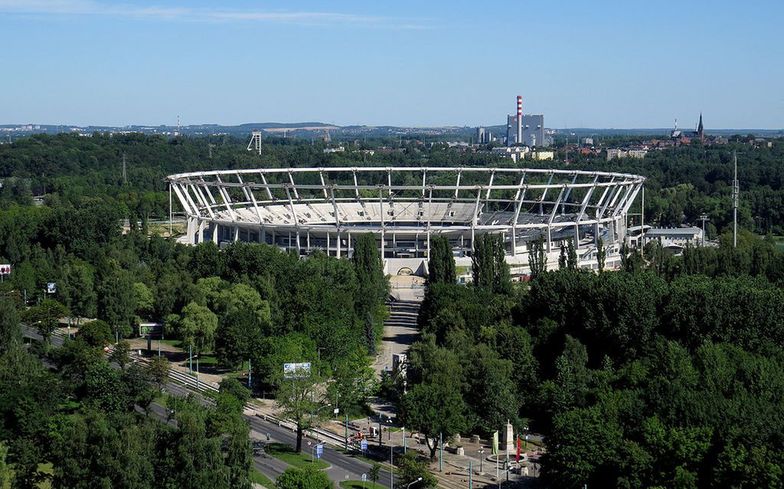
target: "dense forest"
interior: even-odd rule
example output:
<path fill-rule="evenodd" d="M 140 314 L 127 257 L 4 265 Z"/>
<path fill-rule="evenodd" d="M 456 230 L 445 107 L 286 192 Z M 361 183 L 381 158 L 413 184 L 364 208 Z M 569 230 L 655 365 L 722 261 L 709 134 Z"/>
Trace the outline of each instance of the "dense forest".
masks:
<path fill-rule="evenodd" d="M 543 461 L 542 482 L 549 487 L 667 487 L 690 488 L 737 487 L 783 487 L 784 453 L 784 297 L 782 267 L 784 256 L 772 243 L 747 236 L 737 250 L 725 243 L 719 248 L 687 249 L 683 257 L 668 257 L 662 265 L 661 249 L 651 245 L 642 253 L 630 250 L 622 271 L 597 273 L 565 267 L 541 273 L 527 286 L 498 286 L 504 275 L 503 263 L 489 254 L 475 261 L 474 274 L 493 274 L 466 287 L 432 277 L 419 319 L 424 338 L 412 348 L 408 390 L 396 389 L 407 425 L 437 434 L 492 433 L 509 420 L 519 429 L 529 428 L 544 434 L 547 451 Z M 430 269 L 450 270 L 450 255 L 433 255 Z"/>
<path fill-rule="evenodd" d="M 88 138 L 76 135 L 35 136 L 0 146 L 0 206 L 7 207 L 13 203 L 28 204 L 33 195 L 46 195 L 73 204 L 88 196 L 111 201 L 123 216 L 141 219 L 168 218 L 168 199 L 164 177 L 177 172 L 233 168 L 361 165 L 440 166 L 510 166 L 512 162 L 491 154 L 450 148 L 444 143 L 423 143 L 410 139 L 389 141 L 383 140 L 345 141 L 346 152 L 324 154 L 325 142 L 277 138 L 265 139 L 261 155 L 245 151 L 246 142 L 228 136 L 167 138 L 137 134 L 109 135 L 97 133 Z M 707 214 L 709 234 L 715 236 L 724 231 L 732 221 L 731 192 L 733 151 L 737 152 L 741 195 L 739 218 L 742 226 L 759 234 L 783 234 L 784 210 L 784 142 L 775 139 L 771 147 L 755 147 L 749 138 L 732 138 L 727 145 L 703 146 L 698 143 L 660 151 L 650 151 L 644 159 L 625 158 L 606 162 L 603 152 L 596 156 L 571 155 L 569 168 L 631 172 L 646 176 L 646 221 L 664 226 L 676 226 L 686 223 L 695 224 L 700 214 Z M 526 165 L 564 167 L 564 162 L 526 161 Z M 123 181 L 122 162 L 125 156 L 127 181 Z"/>
<path fill-rule="evenodd" d="M 15 167 L 15 177 L 3 179 L 3 207 L 0 211 L 0 262 L 13 264 L 13 271 L 0 285 L 0 488 L 13 476 L 13 487 L 37 487 L 44 480 L 56 488 L 91 487 L 249 487 L 251 472 L 247 422 L 242 417 L 242 408 L 250 393 L 235 378 L 246 376 L 248 361 L 252 366 L 253 391 L 274 395 L 280 389 L 283 362 L 311 362 L 331 398 L 339 398 L 344 411 L 362 413 L 373 384 L 370 355 L 380 340 L 387 286 L 372 238 L 357 237 L 355 259 L 347 261 L 316 254 L 303 261 L 274 247 L 238 243 L 220 251 L 213 243 L 190 248 L 133 226 L 123 235 L 120 224 L 147 204 L 152 217 L 158 195 L 165 197 L 160 167 L 131 170 L 137 182 L 149 178 L 132 189 L 113 179 L 114 169 L 100 168 L 97 139 L 62 139 L 67 142 L 90 143 L 93 149 L 74 149 L 63 159 L 54 158 L 41 166 L 4 155 L 4 168 Z M 130 361 L 126 337 L 133 336 L 141 321 L 162 322 L 165 337 L 199 358 L 214 358 L 214 367 L 228 374 L 220 393 L 205 405 L 198 398 L 182 399 L 162 391 L 166 368 L 154 359 L 147 367 Z M 74 316 L 79 333 L 59 347 L 52 340 L 59 318 Z M 166 140 L 138 138 L 137 142 L 175 152 Z M 43 343 L 23 344 L 22 333 L 40 333 Z M 34 138 L 17 143 L 54 155 Z M 41 206 L 30 203 L 31 191 L 47 193 Z M 133 136 L 123 143 L 130 162 Z M 126 206 L 144 192 L 153 197 Z M 47 283 L 56 283 L 55 292 L 47 293 Z M 105 151 L 117 150 L 107 138 Z M 103 355 L 108 344 L 114 353 Z"/>

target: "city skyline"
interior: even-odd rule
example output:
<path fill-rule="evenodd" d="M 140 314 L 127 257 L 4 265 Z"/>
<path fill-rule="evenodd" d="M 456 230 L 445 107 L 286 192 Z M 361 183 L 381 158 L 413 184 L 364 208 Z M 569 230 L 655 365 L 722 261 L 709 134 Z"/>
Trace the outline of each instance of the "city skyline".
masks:
<path fill-rule="evenodd" d="M 548 128 L 670 128 L 678 118 L 680 128 L 691 128 L 702 111 L 707 129 L 754 128 L 784 128 L 784 98 L 777 89 L 784 80 L 783 41 L 775 23 L 784 7 L 772 1 L 756 2 L 756 9 L 740 9 L 730 2 L 680 4 L 677 10 L 657 10 L 608 1 L 590 3 L 564 2 L 553 5 L 497 1 L 487 4 L 398 2 L 393 6 L 347 1 L 324 6 L 316 2 L 300 2 L 295 10 L 283 3 L 226 2 L 218 8 L 207 2 L 114 2 L 85 0 L 32 1 L 0 0 L 0 40 L 7 48 L 0 55 L 5 75 L 0 81 L 1 124 L 22 123 L 110 126 L 176 124 L 178 115 L 183 125 L 318 121 L 340 125 L 447 126 L 503 126 L 507 114 L 514 114 L 514 96 L 523 95 L 523 113 L 545 114 Z"/>

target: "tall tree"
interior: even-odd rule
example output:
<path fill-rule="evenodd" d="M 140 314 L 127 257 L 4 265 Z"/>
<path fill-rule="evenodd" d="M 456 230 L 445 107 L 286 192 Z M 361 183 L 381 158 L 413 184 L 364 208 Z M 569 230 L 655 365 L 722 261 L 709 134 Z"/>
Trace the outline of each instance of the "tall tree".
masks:
<path fill-rule="evenodd" d="M 296 452 L 302 452 L 302 439 L 305 431 L 313 426 L 323 415 L 323 409 L 327 406 L 327 402 L 322 397 L 321 379 L 314 368 L 307 370 L 303 368 L 289 373 L 287 378 L 283 379 L 276 396 L 277 403 L 282 409 L 284 417 L 293 421 L 296 425 Z"/>
<path fill-rule="evenodd" d="M 218 326 L 218 317 L 207 307 L 191 301 L 182 311 L 182 316 L 178 323 L 179 327 L 179 332 L 182 338 L 184 346 L 193 349 L 198 355 L 206 351 L 212 350 L 214 346 L 215 336 Z M 197 372 L 198 370 L 198 356 L 197 357 Z"/>
<path fill-rule="evenodd" d="M 22 336 L 21 332 L 19 315 L 13 302 L 5 298 L 0 298 L 0 354 L 7 350 L 12 344 L 20 341 Z"/>
<path fill-rule="evenodd" d="M 360 321 L 364 322 L 367 347 L 371 354 L 375 352 L 378 333 L 382 327 L 385 311 L 384 304 L 389 290 L 388 283 L 383 271 L 383 262 L 377 246 L 375 236 L 370 232 L 356 237 L 353 243 L 354 247 L 352 259 L 358 283 L 355 308 Z"/>
<path fill-rule="evenodd" d="M 97 298 L 95 291 L 94 278 L 94 269 L 86 262 L 77 261 L 66 265 L 64 272 L 64 276 L 58 287 L 58 292 L 62 297 L 65 304 L 76 318 L 77 325 L 79 325 L 81 318 L 90 318 L 95 317 L 96 312 Z"/>
<path fill-rule="evenodd" d="M 596 252 L 598 271 L 600 272 L 604 271 L 607 253 L 603 239 L 599 238 L 597 242 L 597 248 Z"/>
<path fill-rule="evenodd" d="M 429 284 L 444 283 L 452 284 L 456 282 L 456 267 L 453 253 L 447 237 L 445 236 L 432 236 L 430 246 L 430 254 L 428 262 L 428 280 Z"/>
<path fill-rule="evenodd" d="M 474 285 L 498 293 L 508 293 L 511 289 L 511 282 L 508 264 L 505 262 L 505 245 L 502 237 L 486 233 L 476 240 L 472 257 L 472 272 Z"/>
<path fill-rule="evenodd" d="M 529 262 L 529 266 L 532 279 L 544 273 L 547 269 L 547 255 L 544 248 L 544 238 L 540 236 L 540 237 L 528 242 Z"/>
<path fill-rule="evenodd" d="M 133 285 L 133 281 L 129 272 L 121 269 L 116 265 L 110 265 L 101 276 L 98 287 L 98 317 L 108 323 L 113 328 L 116 338 L 130 336 L 134 322 L 136 306 Z"/>

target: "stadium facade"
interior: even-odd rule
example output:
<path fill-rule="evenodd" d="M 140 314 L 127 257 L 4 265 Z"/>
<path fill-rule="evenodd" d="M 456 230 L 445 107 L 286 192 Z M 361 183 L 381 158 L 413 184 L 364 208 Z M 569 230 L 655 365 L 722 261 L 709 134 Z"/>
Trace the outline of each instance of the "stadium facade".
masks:
<path fill-rule="evenodd" d="M 598 239 L 602 240 L 607 252 L 606 267 L 618 266 L 620 246 L 627 237 L 627 216 L 643 185 L 644 177 L 624 173 L 520 168 L 390 167 L 331 167 L 327 168 L 274 168 L 208 171 L 171 175 L 166 179 L 186 215 L 187 229 L 182 241 L 192 245 L 211 240 L 219 245 L 236 241 L 265 243 L 306 255 L 318 250 L 335 257 L 351 257 L 353 238 L 362 233 L 375 233 L 387 273 L 425 272 L 432 236 L 443 235 L 449 239 L 458 267 L 469 267 L 475 239 L 486 233 L 501 235 L 506 247 L 506 257 L 513 275 L 522 276 L 528 272 L 529 242 L 543 238 L 550 268 L 556 268 L 561 244 L 573 239 L 581 267 L 596 268 Z"/>

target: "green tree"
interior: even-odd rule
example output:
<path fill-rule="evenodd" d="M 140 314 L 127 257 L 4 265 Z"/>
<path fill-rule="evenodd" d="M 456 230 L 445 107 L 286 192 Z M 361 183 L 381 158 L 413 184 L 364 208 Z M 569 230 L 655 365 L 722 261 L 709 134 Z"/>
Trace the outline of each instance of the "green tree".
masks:
<path fill-rule="evenodd" d="M 170 369 L 169 361 L 163 356 L 153 356 L 147 364 L 148 374 L 157 387 L 159 392 L 162 392 L 165 383 L 168 377 Z"/>
<path fill-rule="evenodd" d="M 290 374 L 288 379 L 284 379 L 277 392 L 276 399 L 282 411 L 283 417 L 292 421 L 296 424 L 296 452 L 301 452 L 304 432 L 318 422 L 324 414 L 323 409 L 327 407 L 328 402 L 322 398 L 322 382 L 315 370 L 311 368 L 309 372 L 303 369 Z"/>
<path fill-rule="evenodd" d="M 529 256 L 529 266 L 531 273 L 531 277 L 535 278 L 543 274 L 547 269 L 547 255 L 544 246 L 544 239 L 542 236 L 527 243 Z"/>
<path fill-rule="evenodd" d="M 81 323 L 81 318 L 91 318 L 95 316 L 96 312 L 97 297 L 95 292 L 94 277 L 94 269 L 87 262 L 76 261 L 67 265 L 64 270 L 63 279 L 60 283 L 58 288 L 58 292 L 62 297 L 65 304 L 76 318 L 77 326 Z"/>
<path fill-rule="evenodd" d="M 414 385 L 403 398 L 403 418 L 406 426 L 423 434 L 426 438 L 426 444 L 430 452 L 430 458 L 434 460 L 438 444 L 439 435 L 446 439 L 462 430 L 465 426 L 465 420 L 463 416 L 464 406 L 463 399 L 459 387 L 452 382 L 448 382 L 443 379 L 438 379 L 430 382 Z"/>
<path fill-rule="evenodd" d="M 473 282 L 476 287 L 485 288 L 496 293 L 507 293 L 511 291 L 511 284 L 508 264 L 505 260 L 505 245 L 502 237 L 488 233 L 481 236 L 476 240 L 472 257 L 472 266 Z"/>
<path fill-rule="evenodd" d="M 314 468 L 309 467 L 304 469 L 294 468 L 288 468 L 276 479 L 275 486 L 278 489 L 332 489 L 334 486 L 325 472 L 319 470 Z"/>
<path fill-rule="evenodd" d="M 373 485 L 375 485 L 379 479 L 380 473 L 382 466 L 378 462 L 374 462 L 368 472 L 368 477 Z"/>
<path fill-rule="evenodd" d="M 111 265 L 102 275 L 98 284 L 98 317 L 112 326 L 116 338 L 130 336 L 135 318 L 135 312 L 136 306 L 132 279 L 129 272 L 120 269 L 115 265 Z"/>
<path fill-rule="evenodd" d="M 44 339 L 44 341 L 48 343 L 52 334 L 57 327 L 60 319 L 68 315 L 69 313 L 66 307 L 57 301 L 50 299 L 45 299 L 38 305 L 31 308 L 24 312 L 23 318 L 28 324 L 33 325 L 37 328 L 38 332 Z"/>
<path fill-rule="evenodd" d="M 453 253 L 447 237 L 445 236 L 432 236 L 430 242 L 430 251 L 428 263 L 428 280 L 429 284 L 444 283 L 454 284 L 457 280 L 456 275 L 456 267 Z"/>
<path fill-rule="evenodd" d="M 81 339 L 89 345 L 93 347 L 97 347 L 101 348 L 109 344 L 113 338 L 111 327 L 105 321 L 95 320 L 84 324 L 80 327 L 77 337 Z"/>
<path fill-rule="evenodd" d="M 117 363 L 121 370 L 125 370 L 125 367 L 129 364 L 131 360 L 130 355 L 130 344 L 127 340 L 122 340 L 117 343 L 114 346 L 108 359 L 112 362 Z"/>
<path fill-rule="evenodd" d="M 252 352 L 258 349 L 265 332 L 271 328 L 271 313 L 269 302 L 262 299 L 256 290 L 244 284 L 237 284 L 229 288 L 226 288 L 214 295 L 214 303 L 219 315 L 219 325 L 216 333 L 215 350 L 218 358 L 222 364 L 235 368 L 251 357 Z"/>
<path fill-rule="evenodd" d="M 22 335 L 20 324 L 20 317 L 13 302 L 4 298 L 0 298 L 0 354 L 7 350 L 12 344 L 21 341 Z"/>
<path fill-rule="evenodd" d="M 604 271 L 606 259 L 606 254 L 607 254 L 603 239 L 598 237 L 597 243 L 597 247 L 596 254 L 599 273 L 600 272 Z"/>
<path fill-rule="evenodd" d="M 567 246 L 567 258 L 566 263 L 568 269 L 574 271 L 578 269 L 579 263 L 575 247 L 574 239 L 569 239 Z"/>
<path fill-rule="evenodd" d="M 216 333 L 218 325 L 218 318 L 210 309 L 191 301 L 182 311 L 182 316 L 179 322 L 179 331 L 183 341 L 183 344 L 186 348 L 191 347 L 198 355 L 213 348 Z"/>
<path fill-rule="evenodd" d="M 152 292 L 148 286 L 142 282 L 135 282 L 133 285 L 133 294 L 136 307 L 135 312 L 138 316 L 145 318 L 149 318 L 154 311 L 154 298 Z"/>
<path fill-rule="evenodd" d="M 368 351 L 373 354 L 376 348 L 377 336 L 382 327 L 385 313 L 384 303 L 388 294 L 388 283 L 383 271 L 383 257 L 381 257 L 373 233 L 358 235 L 353 243 L 353 250 L 352 261 L 356 275 L 358 284 L 355 307 L 358 318 L 364 324 L 366 344 Z"/>
<path fill-rule="evenodd" d="M 438 483 L 433 474 L 429 471 L 426 463 L 418 459 L 417 453 L 411 450 L 397 458 L 397 482 L 396 487 L 402 489 L 407 487 L 417 481 L 416 485 L 412 485 L 412 488 L 434 488 L 438 487 Z"/>
<path fill-rule="evenodd" d="M 13 473 L 6 460 L 8 453 L 8 447 L 4 442 L 0 441 L 0 489 L 11 489 L 12 477 Z"/>

